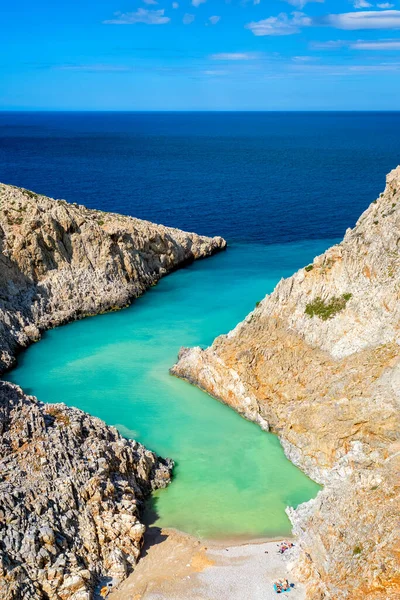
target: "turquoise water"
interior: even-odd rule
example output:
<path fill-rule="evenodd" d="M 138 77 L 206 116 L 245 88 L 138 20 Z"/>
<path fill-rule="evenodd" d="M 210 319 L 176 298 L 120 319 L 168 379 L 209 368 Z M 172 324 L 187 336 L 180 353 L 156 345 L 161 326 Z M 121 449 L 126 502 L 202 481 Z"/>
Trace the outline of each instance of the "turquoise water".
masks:
<path fill-rule="evenodd" d="M 294 506 L 315 496 L 319 487 L 287 460 L 277 438 L 265 432 L 196 388 L 169 375 L 168 370 L 176 359 L 180 346 L 207 345 L 218 335 L 231 329 L 273 288 L 281 277 L 289 275 L 332 244 L 330 240 L 314 241 L 269 246 L 258 244 L 234 245 L 227 252 L 179 271 L 164 279 L 128 309 L 69 324 L 46 333 L 40 343 L 33 345 L 20 356 L 19 364 L 7 377 L 44 401 L 61 402 L 78 407 L 116 426 L 126 436 L 135 438 L 161 455 L 172 457 L 176 462 L 173 482 L 168 488 L 155 494 L 153 508 L 157 515 L 157 525 L 176 528 L 199 536 L 218 538 L 237 537 L 250 538 L 288 534 L 291 528 L 285 512 L 286 505 Z"/>

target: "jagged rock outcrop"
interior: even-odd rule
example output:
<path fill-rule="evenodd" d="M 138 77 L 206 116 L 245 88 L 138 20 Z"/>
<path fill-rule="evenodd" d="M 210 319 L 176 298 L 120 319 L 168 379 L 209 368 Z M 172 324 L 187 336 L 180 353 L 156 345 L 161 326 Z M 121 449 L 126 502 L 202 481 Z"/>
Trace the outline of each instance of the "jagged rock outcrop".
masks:
<path fill-rule="evenodd" d="M 166 227 L 130 217 L 88 209 L 62 200 L 54 200 L 20 188 L 0 184 L 0 373 L 12 365 L 17 351 L 39 337 L 41 331 L 77 318 L 124 306 L 154 284 L 165 274 L 196 259 L 206 257 L 226 247 L 226 241 L 219 237 L 211 238 Z"/>
<path fill-rule="evenodd" d="M 136 442 L 123 439 L 116 430 L 80 411 L 60 404 L 45 405 L 11 384 L 0 381 L 0 597 L 5 600 L 92 600 L 94 584 L 104 577 L 122 580 L 137 562 L 145 528 L 140 521 L 140 508 L 146 495 L 153 489 L 165 486 L 170 478 L 172 462 L 161 459 Z M 206 257 L 226 247 L 223 238 L 208 238 L 124 216 L 92 210 L 60 200 L 55 200 L 12 186 L 0 185 L 0 374 L 12 365 L 19 350 L 40 337 L 41 331 L 77 318 L 124 306 L 154 284 L 165 274 L 196 259 Z"/>
<path fill-rule="evenodd" d="M 347 231 L 344 240 L 290 278 L 282 281 L 243 322 L 227 335 L 217 338 L 209 349 L 183 349 L 172 373 L 197 385 L 250 419 L 278 434 L 288 457 L 324 487 L 315 499 L 288 512 L 300 541 L 296 567 L 298 574 L 308 583 L 308 599 L 400 599 L 400 346 L 400 166 L 388 175 L 385 192 L 361 216 L 354 229 Z"/>
<path fill-rule="evenodd" d="M 123 580 L 138 560 L 145 527 L 140 521 L 140 508 L 146 495 L 153 489 L 166 486 L 170 479 L 172 461 L 164 461 L 135 441 L 122 438 L 117 430 L 75 408 L 70 408 L 62 404 L 43 404 L 33 397 L 25 395 L 20 388 L 9 383 L 0 382 L 0 499 L 0 597 L 5 600 L 55 599 L 60 600 L 89 600 L 99 579 L 106 576 L 118 580 Z"/>

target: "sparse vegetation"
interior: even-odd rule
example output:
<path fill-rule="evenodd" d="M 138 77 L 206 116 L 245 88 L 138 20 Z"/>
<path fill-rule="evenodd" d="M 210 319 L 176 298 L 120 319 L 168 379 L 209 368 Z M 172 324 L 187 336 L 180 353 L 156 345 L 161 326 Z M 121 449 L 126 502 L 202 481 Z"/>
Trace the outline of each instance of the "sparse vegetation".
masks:
<path fill-rule="evenodd" d="M 64 426 L 68 426 L 70 423 L 70 419 L 68 415 L 69 414 L 66 414 L 60 409 L 56 407 L 51 406 L 47 408 L 47 413 L 51 415 L 55 420 L 55 421 L 64 425 Z"/>
<path fill-rule="evenodd" d="M 353 555 L 360 555 L 362 552 L 362 547 L 357 545 L 357 546 L 354 547 L 353 551 Z"/>
<path fill-rule="evenodd" d="M 261 301 L 257 301 L 255 305 L 256 307 L 257 308 L 260 304 Z"/>
<path fill-rule="evenodd" d="M 316 316 L 325 321 L 334 317 L 337 313 L 341 311 L 345 308 L 347 303 L 353 295 L 350 293 L 346 293 L 338 297 L 334 296 L 328 301 L 323 300 L 321 297 L 317 297 L 313 302 L 306 305 L 305 313 L 311 318 Z"/>
<path fill-rule="evenodd" d="M 305 271 L 307 272 L 311 272 L 309 271 L 313 270 L 314 266 L 311 264 L 309 264 L 309 265 L 305 267 Z"/>

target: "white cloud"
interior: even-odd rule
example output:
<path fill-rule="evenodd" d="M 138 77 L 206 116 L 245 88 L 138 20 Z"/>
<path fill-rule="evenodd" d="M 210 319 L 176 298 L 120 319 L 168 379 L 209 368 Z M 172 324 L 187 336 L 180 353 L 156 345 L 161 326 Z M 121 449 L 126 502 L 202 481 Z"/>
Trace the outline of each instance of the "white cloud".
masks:
<path fill-rule="evenodd" d="M 372 6 L 372 4 L 366 0 L 354 0 L 354 2 L 353 4 L 356 9 L 368 8 Z"/>
<path fill-rule="evenodd" d="M 331 14 L 326 16 L 323 20 L 324 23 L 336 28 L 344 30 L 375 30 L 384 29 L 395 30 L 400 29 L 400 11 L 396 10 L 385 10 L 383 11 L 367 11 L 338 14 Z"/>
<path fill-rule="evenodd" d="M 156 5 L 159 3 L 155 0 L 143 0 L 144 3 L 148 5 Z"/>
<path fill-rule="evenodd" d="M 210 55 L 209 58 L 216 61 L 244 61 L 253 60 L 260 57 L 260 53 L 243 53 L 238 52 L 234 53 L 219 53 Z"/>
<path fill-rule="evenodd" d="M 394 7 L 394 4 L 387 2 L 383 3 L 378 3 L 377 6 L 378 8 L 385 9 L 389 9 Z"/>
<path fill-rule="evenodd" d="M 123 72 L 127 72 L 132 71 L 131 67 L 120 65 L 94 64 L 69 65 L 67 64 L 55 67 L 57 70 L 95 73 L 96 72 L 116 72 L 114 73 Z"/>
<path fill-rule="evenodd" d="M 140 8 L 135 12 L 125 13 L 115 13 L 115 18 L 110 20 L 103 21 L 104 24 L 116 24 L 121 25 L 141 23 L 156 25 L 169 23 L 171 18 L 164 16 L 164 9 L 156 10 L 151 10 Z"/>
<path fill-rule="evenodd" d="M 324 3 L 325 0 L 283 0 L 286 2 L 297 8 L 302 9 L 303 9 L 306 4 L 313 2 Z"/>
<path fill-rule="evenodd" d="M 365 50 L 400 50 L 400 39 L 398 40 L 385 40 L 367 41 L 359 40 L 350 44 L 350 49 Z"/>
<path fill-rule="evenodd" d="M 177 2 L 173 2 L 172 4 L 172 8 L 174 9 L 178 9 L 179 7 L 179 3 Z"/>
<path fill-rule="evenodd" d="M 192 0 L 192 5 L 195 7 L 197 7 L 201 4 L 206 2 L 206 0 Z"/>
<path fill-rule="evenodd" d="M 228 71 L 220 70 L 205 70 L 203 73 L 206 75 L 215 76 L 219 76 L 228 74 Z"/>
<path fill-rule="evenodd" d="M 326 50 L 340 48 L 346 46 L 347 46 L 347 42 L 346 42 L 342 40 L 328 40 L 330 41 L 320 42 L 316 42 L 318 41 L 311 42 L 310 46 L 312 49 L 319 50 Z"/>
<path fill-rule="evenodd" d="M 208 18 L 210 19 L 209 20 L 212 25 L 214 25 L 218 23 L 220 21 L 221 17 L 219 16 L 212 16 Z"/>
<path fill-rule="evenodd" d="M 182 20 L 183 24 L 187 25 L 192 23 L 195 19 L 195 15 L 187 13 L 186 13 L 183 18 Z"/>
<path fill-rule="evenodd" d="M 293 12 L 291 16 L 290 16 L 283 12 L 276 17 L 270 17 L 261 21 L 248 23 L 245 27 L 246 29 L 250 29 L 255 36 L 282 36 L 291 35 L 299 32 L 302 26 L 309 26 L 312 24 L 312 20 L 303 13 L 299 12 Z"/>
<path fill-rule="evenodd" d="M 293 62 L 298 63 L 307 63 L 312 62 L 318 60 L 318 58 L 317 57 L 309 56 L 293 56 L 292 59 Z"/>

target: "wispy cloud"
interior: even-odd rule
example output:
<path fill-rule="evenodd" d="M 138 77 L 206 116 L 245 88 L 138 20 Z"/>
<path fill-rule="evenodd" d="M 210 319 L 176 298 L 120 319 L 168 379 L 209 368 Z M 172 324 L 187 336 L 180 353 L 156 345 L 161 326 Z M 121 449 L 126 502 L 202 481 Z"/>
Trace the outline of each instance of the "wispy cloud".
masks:
<path fill-rule="evenodd" d="M 314 50 L 327 50 L 343 48 L 345 47 L 350 49 L 359 50 L 386 51 L 384 50 L 400 50 L 400 39 L 380 39 L 376 40 L 357 40 L 353 41 L 349 40 L 333 40 L 321 42 L 311 42 L 310 48 Z"/>
<path fill-rule="evenodd" d="M 195 15 L 193 14 L 186 13 L 183 17 L 182 22 L 184 23 L 182 24 L 188 25 L 192 23 L 195 19 Z"/>
<path fill-rule="evenodd" d="M 316 50 L 328 50 L 340 48 L 344 47 L 348 45 L 348 42 L 341 40 L 330 40 L 328 41 L 321 42 L 317 41 L 314 41 L 310 43 L 310 48 Z"/>
<path fill-rule="evenodd" d="M 119 12 L 115 13 L 113 19 L 103 21 L 104 24 L 129 25 L 139 23 L 143 23 L 151 25 L 161 25 L 170 22 L 170 18 L 164 15 L 165 11 L 164 9 L 156 10 L 150 10 L 142 8 L 138 8 L 137 12 L 121 13 Z"/>
<path fill-rule="evenodd" d="M 310 56 L 293 56 L 292 59 L 293 62 L 302 64 L 307 63 L 313 62 L 318 60 L 318 57 Z"/>
<path fill-rule="evenodd" d="M 256 59 L 261 57 L 260 53 L 246 52 L 237 52 L 235 53 L 220 53 L 212 54 L 208 57 L 212 60 L 217 61 L 247 61 Z"/>
<path fill-rule="evenodd" d="M 155 0 L 143 0 L 144 3 L 148 5 L 156 5 L 159 3 Z"/>
<path fill-rule="evenodd" d="M 112 72 L 114 73 L 129 72 L 133 70 L 132 67 L 121 65 L 94 64 L 81 64 L 77 65 L 69 64 L 59 65 L 53 67 L 57 70 L 67 71 L 84 72 L 98 73 L 99 72 Z"/>
<path fill-rule="evenodd" d="M 213 25 L 217 24 L 221 19 L 221 17 L 219 16 L 210 16 L 209 18 L 209 22 Z"/>
<path fill-rule="evenodd" d="M 350 44 L 350 49 L 365 50 L 376 50 L 380 51 L 391 50 L 400 50 L 400 39 L 396 40 L 385 40 L 367 41 L 359 40 Z"/>
<path fill-rule="evenodd" d="M 178 9 L 179 7 L 179 3 L 177 2 L 173 2 L 172 4 L 172 8 L 174 9 Z"/>
<path fill-rule="evenodd" d="M 384 10 L 382 11 L 370 11 L 354 12 L 338 14 L 332 14 L 328 15 L 322 19 L 321 24 L 326 24 L 338 29 L 347 30 L 377 30 L 381 29 L 394 30 L 400 29 L 400 11 L 396 10 Z"/>
<path fill-rule="evenodd" d="M 312 19 L 301 12 L 293 12 L 290 16 L 285 13 L 281 13 L 276 17 L 270 17 L 257 22 L 251 22 L 244 26 L 245 28 L 251 30 L 254 35 L 259 36 L 282 36 L 291 35 L 299 32 L 303 26 L 310 26 L 312 23 Z"/>
<path fill-rule="evenodd" d="M 192 5 L 195 7 L 197 7 L 201 4 L 206 2 L 206 0 L 192 0 Z"/>
<path fill-rule="evenodd" d="M 373 6 L 371 3 L 366 0 L 354 0 L 353 4 L 354 8 L 358 9 L 367 8 Z"/>
<path fill-rule="evenodd" d="M 286 2 L 297 8 L 302 9 L 303 9 L 305 5 L 312 2 L 323 3 L 324 3 L 325 0 L 283 0 Z"/>

